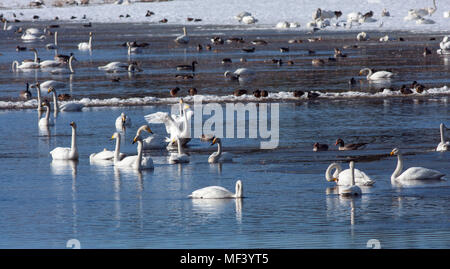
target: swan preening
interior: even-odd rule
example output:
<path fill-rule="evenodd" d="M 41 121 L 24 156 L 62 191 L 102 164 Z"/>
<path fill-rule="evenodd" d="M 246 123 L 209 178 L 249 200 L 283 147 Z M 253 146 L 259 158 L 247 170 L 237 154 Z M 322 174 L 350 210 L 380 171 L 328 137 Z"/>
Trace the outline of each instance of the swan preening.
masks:
<path fill-rule="evenodd" d="M 359 196 L 363 193 L 362 192 L 359 186 L 355 185 L 355 174 L 354 163 L 352 160 L 349 164 L 350 169 L 350 184 L 347 186 L 343 186 L 339 188 L 339 194 L 342 196 Z"/>
<path fill-rule="evenodd" d="M 76 140 L 76 127 L 77 129 L 76 123 L 72 121 L 70 125 L 72 128 L 72 135 L 71 146 L 70 148 L 64 147 L 58 147 L 54 149 L 50 152 L 51 155 L 53 160 L 78 160 L 78 152 Z"/>
<path fill-rule="evenodd" d="M 183 30 L 184 34 L 180 36 L 178 36 L 175 40 L 176 43 L 181 44 L 188 44 L 190 40 L 189 35 L 188 37 L 186 27 L 183 27 Z"/>
<path fill-rule="evenodd" d="M 139 137 L 134 137 L 132 144 L 137 143 L 137 155 L 129 156 L 126 157 L 121 160 L 118 158 L 120 158 L 119 154 L 115 151 L 114 158 L 114 166 L 121 168 L 138 170 L 147 169 L 153 169 L 154 167 L 152 158 L 143 156 L 143 146 L 142 139 Z"/>
<path fill-rule="evenodd" d="M 445 134 L 444 130 L 447 129 L 448 131 L 449 127 L 448 129 L 444 124 L 445 123 L 441 123 L 440 126 L 440 135 L 441 141 L 438 145 L 436 149 L 436 151 L 440 151 L 441 152 L 445 151 L 449 151 L 450 147 L 450 141 L 445 141 Z"/>
<path fill-rule="evenodd" d="M 122 131 L 123 130 L 132 126 L 131 118 L 124 113 L 122 112 L 120 116 L 116 118 L 115 124 L 116 130 Z"/>
<path fill-rule="evenodd" d="M 125 155 L 126 154 L 120 153 L 121 135 L 117 132 L 112 135 L 111 140 L 114 139 L 116 140 L 115 150 L 114 151 L 110 151 L 105 148 L 103 151 L 97 153 L 93 153 L 89 156 L 90 162 L 101 161 L 113 161 L 115 156 L 117 155 L 118 160 L 124 159 Z"/>
<path fill-rule="evenodd" d="M 138 72 L 144 71 L 138 66 L 137 62 L 132 61 L 130 64 L 121 62 L 111 62 L 103 66 L 99 66 L 98 69 L 101 70 L 108 72 L 124 72 L 128 71 L 129 72 L 133 72 L 140 71 Z"/>
<path fill-rule="evenodd" d="M 246 79 L 251 77 L 256 73 L 252 70 L 247 68 L 239 68 L 234 71 L 235 72 L 227 71 L 223 74 L 226 78 L 234 80 L 242 79 Z"/>
<path fill-rule="evenodd" d="M 358 169 L 354 169 L 354 179 L 356 183 L 352 184 L 352 173 L 351 169 L 342 170 L 341 164 L 336 163 L 331 163 L 327 169 L 325 175 L 327 181 L 332 182 L 336 182 L 336 185 L 343 186 L 359 185 L 360 186 L 372 186 L 375 182 L 366 174 Z M 333 169 L 336 171 L 332 174 Z"/>
<path fill-rule="evenodd" d="M 81 50 L 92 50 L 92 40 L 93 34 L 91 31 L 89 34 L 89 41 L 87 42 L 82 42 L 78 44 L 78 49 Z"/>
<path fill-rule="evenodd" d="M 55 112 L 63 111 L 66 112 L 73 112 L 77 111 L 78 112 L 83 110 L 81 109 L 85 106 L 83 104 L 74 102 L 68 102 L 60 106 L 59 105 L 57 96 L 55 88 L 51 87 L 48 89 L 48 93 L 52 93 L 53 97 L 54 107 Z"/>
<path fill-rule="evenodd" d="M 372 71 L 370 68 L 364 68 L 360 70 L 359 74 L 362 75 L 366 72 L 367 72 L 367 77 L 366 75 L 367 80 L 374 80 L 383 79 L 387 79 L 391 78 L 394 74 L 392 72 L 386 71 L 378 71 L 374 73 Z"/>
<path fill-rule="evenodd" d="M 390 156 L 397 155 L 398 159 L 397 166 L 391 177 L 391 182 L 404 183 L 408 183 L 412 181 L 423 180 L 440 180 L 445 175 L 438 171 L 422 167 L 411 167 L 406 170 L 402 173 L 403 167 L 403 158 L 399 148 L 395 148 L 391 151 Z"/>
<path fill-rule="evenodd" d="M 194 191 L 188 196 L 189 198 L 204 199 L 216 199 L 237 198 L 243 198 L 243 187 L 241 179 L 236 181 L 235 189 L 235 193 L 230 192 L 230 191 L 223 187 L 219 186 L 211 186 L 200 189 Z"/>

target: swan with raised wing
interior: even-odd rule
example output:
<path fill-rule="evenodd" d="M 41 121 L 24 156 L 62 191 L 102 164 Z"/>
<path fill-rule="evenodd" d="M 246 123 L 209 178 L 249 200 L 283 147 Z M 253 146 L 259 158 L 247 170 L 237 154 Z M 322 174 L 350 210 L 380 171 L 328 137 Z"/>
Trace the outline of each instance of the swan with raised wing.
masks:
<path fill-rule="evenodd" d="M 403 156 L 398 148 L 394 148 L 389 155 L 397 155 L 398 159 L 397 166 L 395 170 L 391 176 L 391 182 L 396 183 L 394 182 L 403 183 L 408 183 L 412 181 L 425 180 L 425 181 L 436 180 L 440 180 L 445 175 L 439 171 L 421 167 L 411 167 L 404 171 L 403 170 Z"/>
<path fill-rule="evenodd" d="M 79 156 L 78 152 L 76 136 L 76 127 L 77 129 L 76 123 L 72 121 L 70 125 L 72 128 L 72 135 L 71 146 L 70 148 L 66 147 L 58 147 L 50 151 L 51 157 L 52 155 L 53 160 L 78 160 L 78 156 Z"/>
<path fill-rule="evenodd" d="M 243 198 L 243 187 L 242 182 L 241 180 L 237 180 L 235 186 L 235 193 L 230 192 L 230 191 L 223 187 L 219 186 L 211 186 L 202 188 L 194 191 L 188 196 L 189 198 L 202 199 L 214 199 L 239 198 Z"/>
<path fill-rule="evenodd" d="M 327 181 L 337 183 L 335 184 L 341 186 L 346 185 L 348 186 L 352 185 L 351 180 L 352 174 L 350 169 L 342 170 L 341 164 L 335 163 L 331 163 L 327 169 L 325 175 Z M 360 170 L 354 169 L 355 184 L 362 186 L 372 186 L 375 182 L 367 174 Z M 336 171 L 332 174 L 333 169 Z"/>

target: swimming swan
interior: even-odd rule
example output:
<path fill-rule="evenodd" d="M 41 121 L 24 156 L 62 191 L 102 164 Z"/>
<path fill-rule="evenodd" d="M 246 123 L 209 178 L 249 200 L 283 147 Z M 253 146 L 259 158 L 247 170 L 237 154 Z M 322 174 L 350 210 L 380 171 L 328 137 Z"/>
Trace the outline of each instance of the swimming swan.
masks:
<path fill-rule="evenodd" d="M 391 177 L 391 182 L 408 182 L 416 180 L 439 180 L 445 175 L 440 172 L 435 170 L 421 167 L 411 167 L 406 170 L 402 173 L 403 167 L 403 160 L 401 152 L 398 148 L 394 148 L 390 154 L 392 156 L 397 154 L 398 160 L 397 166 Z"/>
<path fill-rule="evenodd" d="M 119 160 L 123 159 L 126 155 L 120 152 L 121 137 L 120 133 L 117 132 L 112 135 L 111 140 L 116 139 L 115 151 L 110 151 L 105 148 L 103 151 L 96 153 L 92 153 L 89 157 L 89 158 L 91 162 L 98 161 L 103 161 L 107 160 L 109 161 L 113 161 L 116 154 L 118 154 L 119 158 Z"/>
<path fill-rule="evenodd" d="M 45 101 L 41 104 L 46 107 L 46 112 L 45 117 L 41 118 L 38 123 L 39 128 L 40 127 L 45 127 L 52 126 L 55 124 L 49 119 L 50 117 L 50 106 L 47 100 L 43 100 Z"/>
<path fill-rule="evenodd" d="M 362 75 L 367 71 L 367 80 L 368 80 L 386 79 L 392 77 L 394 74 L 392 72 L 384 71 L 378 71 L 374 73 L 373 73 L 371 69 L 367 68 L 364 68 L 360 70 L 359 74 Z"/>
<path fill-rule="evenodd" d="M 450 141 L 445 141 L 445 136 L 444 129 L 448 129 L 442 122 L 440 125 L 440 131 L 441 141 L 438 145 L 436 149 L 436 151 L 441 151 L 439 152 L 448 151 L 450 148 Z"/>
<path fill-rule="evenodd" d="M 119 168 L 125 168 L 138 170 L 149 169 L 154 169 L 153 161 L 152 158 L 148 157 L 143 157 L 143 148 L 142 139 L 139 137 L 135 137 L 133 140 L 133 144 L 137 142 L 138 143 L 137 148 L 137 155 L 130 156 L 126 157 L 121 160 L 120 159 L 119 155 L 116 151 L 115 153 L 114 158 L 114 165 Z"/>
<path fill-rule="evenodd" d="M 72 121 L 70 125 L 72 128 L 72 135 L 71 146 L 70 148 L 64 147 L 58 147 L 52 150 L 50 153 L 54 161 L 55 160 L 78 160 L 78 152 L 76 140 L 76 123 Z"/>
<path fill-rule="evenodd" d="M 355 174 L 354 163 L 352 160 L 349 165 L 350 169 L 350 186 L 347 186 L 343 188 L 339 188 L 339 194 L 342 196 L 359 196 L 362 194 L 361 190 L 359 186 L 355 185 Z"/>
<path fill-rule="evenodd" d="M 59 105 L 57 96 L 56 91 L 53 87 L 51 87 L 48 89 L 48 93 L 52 93 L 53 95 L 54 108 L 55 112 L 60 112 L 58 111 L 67 112 L 78 112 L 83 110 L 81 109 L 85 106 L 83 104 L 74 102 L 68 102 L 60 106 Z"/>
<path fill-rule="evenodd" d="M 91 31 L 89 34 L 89 41 L 87 42 L 82 42 L 78 44 L 78 49 L 81 50 L 91 50 L 92 48 L 92 40 L 93 34 Z"/>
<path fill-rule="evenodd" d="M 236 181 L 235 189 L 235 193 L 230 192 L 230 191 L 223 187 L 219 186 L 211 186 L 200 189 L 194 191 L 188 196 L 189 198 L 206 199 L 215 199 L 236 198 L 243 198 L 243 187 L 241 179 Z"/>
<path fill-rule="evenodd" d="M 121 131 L 128 127 L 128 128 L 132 126 L 131 118 L 124 113 L 122 112 L 120 116 L 116 118 L 115 124 L 116 130 Z"/>
<path fill-rule="evenodd" d="M 177 141 L 177 145 L 178 151 L 174 153 L 171 153 L 170 157 L 169 158 L 169 162 L 170 164 L 183 163 L 188 163 L 189 161 L 189 157 L 184 151 L 182 147 L 182 141 L 181 143 L 180 138 L 177 137 L 176 139 Z M 174 143 L 176 141 L 173 141 L 173 145 Z"/>
<path fill-rule="evenodd" d="M 332 181 L 336 182 L 336 185 L 341 186 L 345 185 L 349 186 L 352 185 L 351 180 L 351 169 L 347 169 L 342 171 L 342 167 L 337 163 L 331 163 L 327 169 L 325 174 L 326 180 L 330 182 Z M 356 168 L 354 172 L 355 180 L 355 184 L 362 186 L 371 186 L 375 183 L 368 175 L 361 171 Z M 336 171 L 332 174 L 333 169 Z"/>
<path fill-rule="evenodd" d="M 190 40 L 189 36 L 187 34 L 186 27 L 183 27 L 183 30 L 184 34 L 180 36 L 178 36 L 175 40 L 176 43 L 181 44 L 188 44 Z"/>
<path fill-rule="evenodd" d="M 232 162 L 232 158 L 231 154 L 226 152 L 222 152 L 222 143 L 220 138 L 218 138 L 214 137 L 212 141 L 211 146 L 215 144 L 219 145 L 218 146 L 218 150 L 210 155 L 208 159 L 208 163 L 217 163 L 228 162 Z"/>

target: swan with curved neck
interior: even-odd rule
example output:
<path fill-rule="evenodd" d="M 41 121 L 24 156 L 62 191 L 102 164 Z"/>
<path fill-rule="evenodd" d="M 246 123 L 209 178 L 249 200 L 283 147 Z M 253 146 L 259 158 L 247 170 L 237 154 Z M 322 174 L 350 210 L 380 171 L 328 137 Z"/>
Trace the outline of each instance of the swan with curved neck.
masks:
<path fill-rule="evenodd" d="M 135 135 L 140 137 L 143 131 L 145 131 L 153 135 L 151 135 L 147 137 L 142 139 L 144 149 L 153 149 L 157 148 L 160 149 L 165 148 L 166 144 L 165 143 L 165 137 L 153 133 L 148 125 L 146 125 L 146 124 L 139 127 Z"/>
<path fill-rule="evenodd" d="M 407 182 L 421 180 L 439 180 L 445 175 L 439 171 L 421 167 L 411 167 L 406 170 L 402 173 L 403 167 L 403 156 L 398 148 L 394 148 L 389 155 L 397 155 L 398 159 L 397 165 L 395 170 L 391 176 L 391 182 Z"/>
<path fill-rule="evenodd" d="M 91 50 L 92 48 L 92 42 L 93 34 L 91 31 L 89 34 L 89 41 L 87 42 L 82 42 L 78 44 L 78 49 L 81 50 Z"/>
<path fill-rule="evenodd" d="M 142 139 L 139 137 L 135 137 L 133 140 L 133 144 L 137 142 L 138 146 L 137 147 L 137 155 L 129 156 L 121 160 L 120 161 L 117 152 L 114 156 L 114 164 L 116 167 L 123 168 L 129 168 L 137 170 L 148 169 L 152 169 L 154 168 L 153 164 L 153 160 L 149 157 L 143 157 L 143 146 Z"/>
<path fill-rule="evenodd" d="M 202 199 L 219 199 L 234 198 L 238 199 L 243 198 L 243 185 L 241 180 L 237 180 L 235 186 L 235 193 L 230 192 L 230 191 L 223 187 L 219 186 L 211 186 L 200 189 L 194 191 L 188 196 L 189 198 Z"/>
<path fill-rule="evenodd" d="M 55 112 L 64 111 L 82 111 L 82 109 L 84 106 L 83 104 L 74 102 L 69 102 L 60 106 L 59 105 L 56 90 L 52 87 L 51 86 L 48 90 L 48 93 L 52 93 L 53 97 L 54 106 L 54 110 Z"/>
<path fill-rule="evenodd" d="M 365 73 L 363 72 L 367 72 L 367 80 L 386 79 L 392 77 L 394 74 L 392 72 L 384 71 L 378 71 L 374 73 L 373 72 L 370 68 L 362 68 L 359 73 L 361 75 Z"/>
<path fill-rule="evenodd" d="M 96 153 L 92 153 L 89 157 L 89 158 L 91 162 L 100 161 L 113 161 L 116 156 L 118 160 L 124 159 L 125 155 L 126 154 L 120 153 L 121 136 L 120 133 L 117 132 L 112 135 L 111 140 L 116 139 L 115 151 L 110 151 L 106 149 L 100 152 Z"/>
<path fill-rule="evenodd" d="M 46 108 L 46 112 L 45 117 L 40 119 L 38 124 L 40 128 L 41 127 L 45 127 L 54 125 L 53 122 L 50 121 L 50 106 L 47 100 L 46 100 L 41 104 Z"/>
<path fill-rule="evenodd" d="M 450 141 L 445 141 L 445 129 L 449 130 L 448 129 L 444 124 L 445 123 L 441 123 L 440 126 L 440 133 L 441 141 L 438 145 L 436 149 L 436 151 L 448 151 L 450 148 Z"/>
<path fill-rule="evenodd" d="M 51 155 L 54 160 L 78 160 L 78 152 L 76 136 L 76 127 L 77 129 L 76 123 L 72 121 L 70 125 L 72 128 L 72 135 L 71 146 L 70 148 L 64 147 L 58 147 L 54 149 L 50 152 Z"/>
<path fill-rule="evenodd" d="M 16 69 L 36 69 L 40 68 L 39 58 L 38 57 L 36 49 L 33 48 L 29 50 L 34 53 L 34 61 L 30 60 L 25 60 L 20 63 L 17 60 L 13 61 L 12 66 L 12 71 L 14 72 L 18 70 Z"/>
<path fill-rule="evenodd" d="M 190 39 L 188 35 L 187 36 L 187 32 L 186 27 L 183 27 L 183 32 L 184 34 L 180 36 L 178 36 L 175 40 L 175 42 L 181 44 L 185 44 L 189 43 Z"/>
<path fill-rule="evenodd" d="M 72 54 L 69 58 L 68 63 L 69 70 L 62 68 L 51 70 L 50 73 L 55 74 L 71 74 L 75 73 L 73 66 L 73 61 L 76 60 Z M 57 61 L 60 62 L 62 61 Z"/>
<path fill-rule="evenodd" d="M 212 141 L 211 146 L 215 144 L 219 145 L 218 146 L 218 150 L 210 155 L 208 159 L 208 163 L 216 163 L 221 162 L 219 163 L 226 162 L 232 162 L 232 157 L 229 153 L 225 152 L 222 152 L 222 143 L 220 138 L 214 137 Z"/>
<path fill-rule="evenodd" d="M 351 181 L 350 182 L 350 186 L 347 186 L 343 188 L 339 188 L 339 194 L 342 196 L 358 196 L 362 194 L 360 187 L 359 188 L 356 184 L 355 186 L 355 174 L 354 163 L 352 160 L 349 164 L 350 169 L 350 177 Z"/>
<path fill-rule="evenodd" d="M 347 185 L 347 186 L 351 185 L 351 169 L 342 170 L 341 164 L 336 163 L 330 164 L 325 173 L 326 180 L 330 182 L 336 182 L 336 185 L 342 186 L 343 185 Z M 375 182 L 366 174 L 362 171 L 354 168 L 355 183 L 356 185 L 365 186 L 372 186 Z M 333 169 L 336 171 L 332 174 Z"/>

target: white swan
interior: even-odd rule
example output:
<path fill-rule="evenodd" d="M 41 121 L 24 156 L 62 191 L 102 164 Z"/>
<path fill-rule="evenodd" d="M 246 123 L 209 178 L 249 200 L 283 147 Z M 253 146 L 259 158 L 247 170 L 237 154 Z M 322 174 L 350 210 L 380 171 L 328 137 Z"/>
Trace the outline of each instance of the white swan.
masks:
<path fill-rule="evenodd" d="M 397 166 L 391 177 L 391 182 L 398 182 L 400 183 L 405 182 L 409 182 L 417 180 L 440 180 L 444 176 L 441 172 L 434 170 L 422 167 L 411 167 L 406 170 L 402 173 L 403 167 L 403 160 L 401 152 L 398 148 L 394 148 L 390 154 L 392 156 L 397 154 L 398 160 Z"/>
<path fill-rule="evenodd" d="M 437 53 L 440 54 L 450 54 L 450 45 L 449 36 L 444 36 L 443 40 L 439 43 L 440 49 L 437 50 Z"/>
<path fill-rule="evenodd" d="M 58 33 L 57 30 L 54 34 L 54 43 L 50 43 L 46 45 L 46 49 L 53 50 L 58 49 L 58 41 L 57 39 Z"/>
<path fill-rule="evenodd" d="M 22 40 L 29 41 L 44 39 L 47 37 L 44 35 L 40 35 L 34 34 L 27 32 L 25 32 L 21 37 Z M 27 30 L 29 30 L 28 28 Z"/>
<path fill-rule="evenodd" d="M 177 138 L 177 145 L 178 151 L 174 153 L 171 153 L 170 157 L 169 158 L 169 162 L 170 164 L 183 163 L 188 163 L 189 161 L 189 157 L 184 151 L 182 147 L 182 144 L 179 138 Z M 173 142 L 175 142 L 174 140 Z"/>
<path fill-rule="evenodd" d="M 210 155 L 208 159 L 208 163 L 217 163 L 228 162 L 232 162 L 232 156 L 231 154 L 226 152 L 222 152 L 222 143 L 220 138 L 218 138 L 214 137 L 212 141 L 211 146 L 215 144 L 219 145 L 218 146 L 218 150 Z"/>
<path fill-rule="evenodd" d="M 132 126 L 131 118 L 124 113 L 122 112 L 120 116 L 116 118 L 115 124 L 116 130 L 121 131 Z"/>
<path fill-rule="evenodd" d="M 188 196 L 189 198 L 208 199 L 215 199 L 236 198 L 243 198 L 243 187 L 241 179 L 236 181 L 235 189 L 235 193 L 230 192 L 230 191 L 223 187 L 219 186 L 211 186 L 200 189 L 194 191 Z"/>
<path fill-rule="evenodd" d="M 76 140 L 76 127 L 77 127 L 75 122 L 71 122 L 70 125 L 72 128 L 72 135 L 71 146 L 70 148 L 64 147 L 58 147 L 54 149 L 50 152 L 51 155 L 54 160 L 78 160 L 78 152 Z"/>
<path fill-rule="evenodd" d="M 119 155 L 116 151 L 115 153 L 114 158 L 114 165 L 119 168 L 123 168 L 139 170 L 146 169 L 153 169 L 154 167 L 152 158 L 148 157 L 143 157 L 143 148 L 142 139 L 139 137 L 135 137 L 133 140 L 133 144 L 137 142 L 138 143 L 137 148 L 137 155 L 130 156 L 126 157 L 121 160 L 119 160 Z"/>
<path fill-rule="evenodd" d="M 368 72 L 367 76 L 367 80 L 388 79 L 387 78 L 393 77 L 391 76 L 395 75 L 391 72 L 385 71 L 378 71 L 374 73 L 373 73 L 371 69 L 367 68 L 362 68 L 359 73 L 361 75 L 365 73 L 363 72 Z"/>
<path fill-rule="evenodd" d="M 249 78 L 255 74 L 256 73 L 252 70 L 248 68 L 239 68 L 234 71 L 235 72 L 226 71 L 224 74 L 225 77 L 231 79 L 244 79 Z"/>
<path fill-rule="evenodd" d="M 99 66 L 98 69 L 101 70 L 108 72 L 127 72 L 125 71 L 133 72 L 137 70 L 138 71 L 142 71 L 142 69 L 138 67 L 137 63 L 134 62 L 130 64 L 121 62 L 111 62 L 103 66 Z"/>
<path fill-rule="evenodd" d="M 92 40 L 93 34 L 91 31 L 89 34 L 89 41 L 87 42 L 82 42 L 78 44 L 78 49 L 81 50 L 91 50 L 92 48 Z"/>
<path fill-rule="evenodd" d="M 188 119 L 192 118 L 193 112 L 190 110 L 188 105 L 182 105 L 183 101 L 180 99 L 180 108 L 181 106 L 180 112 L 181 116 L 171 115 L 165 112 L 158 112 L 143 116 L 148 123 L 164 123 L 166 128 L 166 132 L 171 136 L 165 140 L 172 145 L 176 145 L 174 142 L 178 141 L 176 138 L 180 140 L 183 146 L 188 143 L 191 139 L 189 136 L 189 128 Z"/>
<path fill-rule="evenodd" d="M 187 34 L 186 27 L 183 27 L 183 30 L 184 34 L 180 36 L 178 36 L 175 40 L 176 43 L 181 44 L 188 44 L 190 40 L 189 36 Z"/>
<path fill-rule="evenodd" d="M 22 61 L 23 62 L 19 64 L 19 63 L 17 60 L 12 62 L 12 71 L 14 72 L 18 70 L 19 69 L 36 69 L 40 68 L 39 58 L 38 57 L 36 49 L 33 48 L 29 50 L 34 53 L 34 61 L 30 60 L 26 60 Z"/>
<path fill-rule="evenodd" d="M 54 80 L 48 80 L 46 81 L 41 83 L 40 85 L 41 89 L 46 90 L 44 91 L 49 90 L 47 89 L 51 87 L 56 88 L 62 88 L 66 86 L 67 85 L 63 82 Z"/>
<path fill-rule="evenodd" d="M 349 164 L 350 169 L 350 185 L 345 187 L 340 187 L 339 190 L 339 194 L 342 196 L 360 196 L 362 193 L 360 187 L 359 188 L 356 184 L 355 186 L 355 174 L 354 163 L 352 160 Z"/>
<path fill-rule="evenodd" d="M 41 105 L 46 107 L 46 112 L 45 117 L 41 118 L 38 123 L 38 126 L 41 127 L 53 126 L 54 124 L 50 119 L 50 106 L 47 100 L 45 100 Z"/>
<path fill-rule="evenodd" d="M 142 131 L 146 131 L 152 135 L 142 139 L 144 149 L 153 149 L 158 148 L 156 149 L 161 149 L 166 147 L 166 138 L 160 135 L 153 134 L 153 133 L 148 125 L 143 125 L 136 131 L 136 136 L 141 136 Z"/>
<path fill-rule="evenodd" d="M 441 123 L 440 126 L 440 131 L 441 141 L 438 145 L 436 149 L 436 151 L 440 151 L 441 152 L 445 151 L 449 151 L 450 147 L 450 141 L 445 141 L 445 136 L 444 129 L 449 129 L 443 124 L 445 123 Z"/>
<path fill-rule="evenodd" d="M 415 13 L 416 14 L 420 16 L 425 16 L 429 15 L 431 16 L 437 9 L 436 5 L 435 0 L 433 0 L 433 7 L 424 8 L 418 9 L 411 9 L 410 11 Z"/>
<path fill-rule="evenodd" d="M 69 69 L 63 68 L 54 69 L 50 71 L 50 73 L 55 74 L 71 74 L 75 73 L 72 63 L 75 59 L 73 55 L 71 55 L 69 59 L 68 64 Z"/>
<path fill-rule="evenodd" d="M 330 182 L 333 181 L 337 183 L 335 184 L 341 186 L 345 185 L 349 186 L 353 184 L 351 184 L 351 169 L 347 169 L 342 171 L 342 167 L 337 163 L 331 163 L 327 169 L 325 174 L 326 180 Z M 372 186 L 375 182 L 366 174 L 362 171 L 355 169 L 354 173 L 355 175 L 355 184 L 362 186 Z M 336 171 L 332 174 L 333 169 Z"/>
<path fill-rule="evenodd" d="M 242 22 L 246 24 L 253 24 L 257 22 L 258 21 L 255 17 L 250 15 L 251 16 L 244 16 L 241 21 Z"/>
<path fill-rule="evenodd" d="M 48 93 L 52 93 L 53 97 L 54 107 L 54 111 L 57 112 L 61 111 L 64 112 L 78 112 L 83 110 L 81 109 L 85 106 L 83 104 L 74 102 L 68 102 L 60 106 L 59 105 L 57 96 L 56 91 L 53 87 L 51 87 L 48 89 Z"/>
<path fill-rule="evenodd" d="M 369 35 L 365 32 L 361 32 L 357 34 L 357 40 L 360 41 L 367 41 L 369 39 Z"/>
<path fill-rule="evenodd" d="M 123 159 L 126 155 L 120 152 L 121 137 L 120 133 L 117 132 L 112 135 L 111 139 L 116 139 L 115 151 L 110 151 L 105 148 L 103 151 L 97 153 L 93 153 L 89 156 L 90 162 L 101 161 L 106 161 L 104 160 L 113 161 L 115 157 L 113 156 L 118 155 L 119 160 Z"/>

